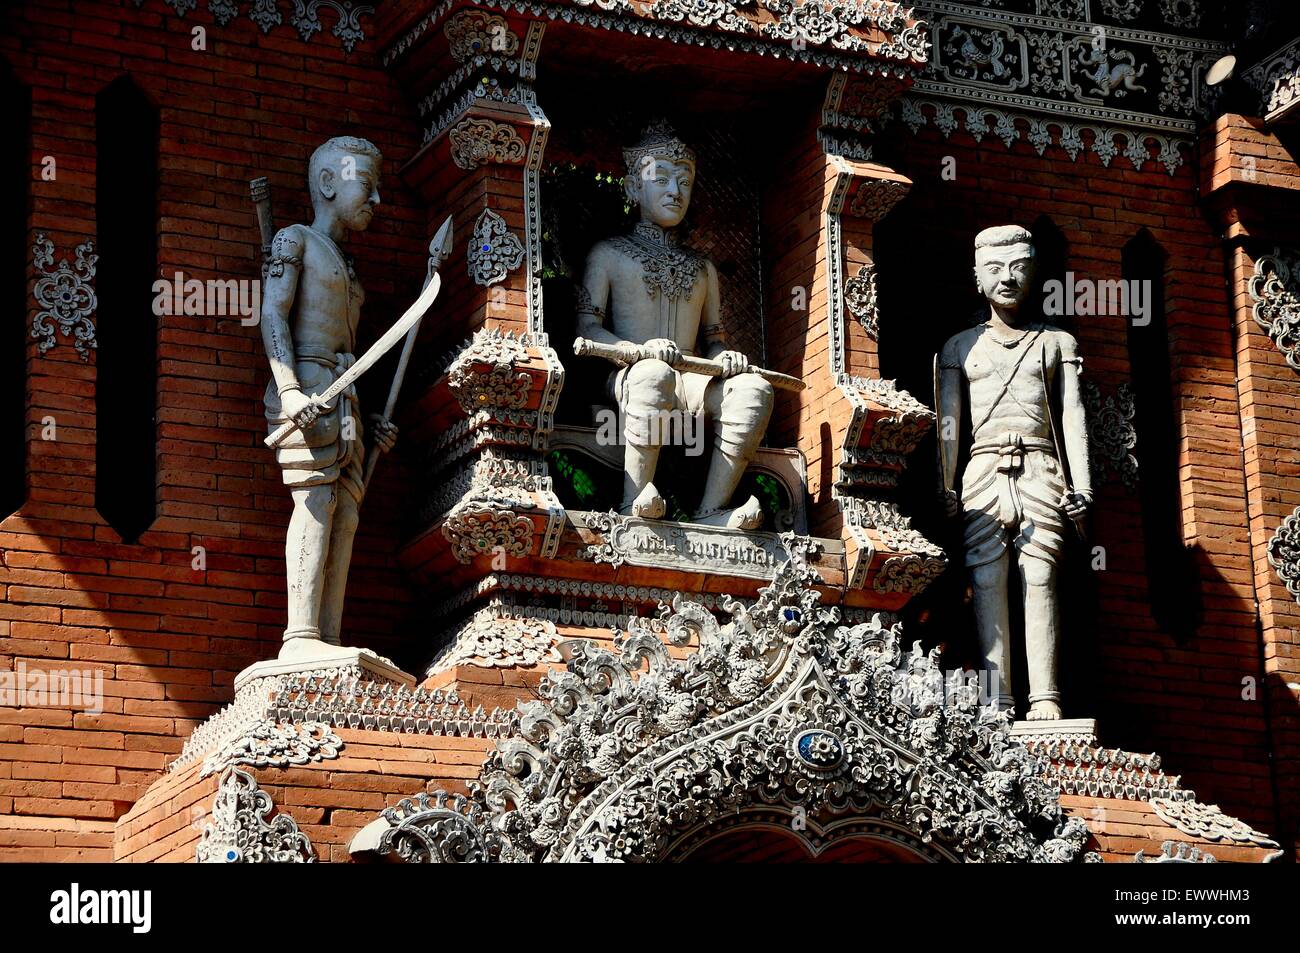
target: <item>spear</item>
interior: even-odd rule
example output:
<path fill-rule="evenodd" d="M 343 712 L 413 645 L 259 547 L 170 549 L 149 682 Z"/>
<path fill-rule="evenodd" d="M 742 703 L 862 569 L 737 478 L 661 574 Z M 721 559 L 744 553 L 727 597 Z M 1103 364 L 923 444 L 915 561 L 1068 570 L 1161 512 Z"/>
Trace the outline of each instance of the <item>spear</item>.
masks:
<path fill-rule="evenodd" d="M 406 371 L 413 353 L 420 326 L 417 320 L 407 334 L 390 389 L 383 416 L 390 421 L 394 413 Z M 442 260 L 450 253 L 452 246 L 452 217 L 448 216 L 430 243 L 428 264 L 425 282 L 425 288 L 439 268 Z M 367 460 L 363 483 L 363 490 L 369 486 L 382 449 L 376 444 Z"/>

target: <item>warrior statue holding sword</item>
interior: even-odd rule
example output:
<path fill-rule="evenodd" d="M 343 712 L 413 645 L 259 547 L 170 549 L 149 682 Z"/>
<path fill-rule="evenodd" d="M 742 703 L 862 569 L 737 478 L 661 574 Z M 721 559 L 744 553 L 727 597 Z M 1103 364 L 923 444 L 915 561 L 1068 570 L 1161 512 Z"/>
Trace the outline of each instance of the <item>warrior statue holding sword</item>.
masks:
<path fill-rule="evenodd" d="M 273 374 L 263 397 L 272 445 L 294 503 L 286 538 L 288 617 L 280 659 L 326 655 L 339 643 L 346 582 L 360 506 L 377 451 L 391 450 L 397 431 L 390 419 L 421 318 L 439 290 L 438 263 L 450 246 L 450 219 L 431 243 L 425 286 L 417 302 L 360 360 L 353 356 L 364 291 L 341 245 L 350 232 L 366 230 L 379 203 L 381 153 L 369 140 L 339 136 L 324 143 L 310 157 L 308 179 L 314 213 L 312 224 L 294 224 L 279 231 L 270 242 L 264 273 L 261 319 L 262 336 Z M 375 436 L 368 467 L 354 381 L 403 337 L 406 342 L 385 413 L 370 417 Z M 263 185 L 259 207 L 265 243 L 270 219 Z"/>

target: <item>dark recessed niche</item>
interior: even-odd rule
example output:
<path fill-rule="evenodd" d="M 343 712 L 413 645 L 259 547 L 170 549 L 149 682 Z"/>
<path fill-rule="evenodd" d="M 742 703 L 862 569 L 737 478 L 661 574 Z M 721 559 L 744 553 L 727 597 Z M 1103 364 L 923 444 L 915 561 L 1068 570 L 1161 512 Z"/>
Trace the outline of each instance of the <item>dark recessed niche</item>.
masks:
<path fill-rule="evenodd" d="M 96 509 L 126 542 L 135 543 L 156 516 L 157 317 L 153 313 L 153 285 L 157 270 L 158 112 L 129 76 L 123 76 L 104 89 L 96 99 L 96 135 L 97 309 L 96 462 Z"/>
<path fill-rule="evenodd" d="M 0 62 L 0 127 L 8 131 L 9 147 L 0 151 L 0 206 L 7 210 L 0 222 L 0 296 L 13 320 L 5 320 L 4 341 L 0 349 L 0 449 L 0 519 L 17 511 L 26 499 L 26 359 L 29 337 L 27 290 L 27 269 L 32 257 L 27 234 L 32 172 L 28 165 L 31 156 L 30 129 L 31 104 L 30 91 Z"/>

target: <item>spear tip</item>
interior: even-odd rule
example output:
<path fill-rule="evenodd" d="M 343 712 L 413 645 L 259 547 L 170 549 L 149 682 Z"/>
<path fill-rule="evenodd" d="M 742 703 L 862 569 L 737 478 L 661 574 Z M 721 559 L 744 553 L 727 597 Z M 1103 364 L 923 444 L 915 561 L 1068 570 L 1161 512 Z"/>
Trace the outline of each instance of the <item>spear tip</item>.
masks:
<path fill-rule="evenodd" d="M 451 252 L 453 237 L 453 218 L 449 215 L 442 224 L 430 243 L 429 250 L 431 254 L 444 258 Z"/>

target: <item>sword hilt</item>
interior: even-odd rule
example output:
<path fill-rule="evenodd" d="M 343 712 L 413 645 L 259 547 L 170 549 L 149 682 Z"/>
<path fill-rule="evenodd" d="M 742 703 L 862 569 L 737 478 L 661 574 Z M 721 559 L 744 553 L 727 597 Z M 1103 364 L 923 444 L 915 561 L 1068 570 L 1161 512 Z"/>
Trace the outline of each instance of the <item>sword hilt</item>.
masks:
<path fill-rule="evenodd" d="M 267 437 L 264 440 L 265 445 L 271 448 L 276 449 L 297 429 L 297 425 L 294 421 L 290 420 L 274 431 Z"/>

